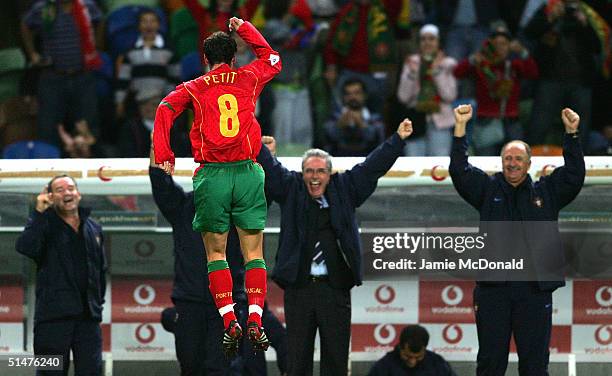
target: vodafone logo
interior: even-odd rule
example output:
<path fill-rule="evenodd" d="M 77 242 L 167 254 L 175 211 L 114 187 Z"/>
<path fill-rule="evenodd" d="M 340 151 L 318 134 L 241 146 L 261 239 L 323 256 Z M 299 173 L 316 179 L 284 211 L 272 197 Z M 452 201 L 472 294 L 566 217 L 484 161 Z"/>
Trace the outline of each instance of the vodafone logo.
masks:
<path fill-rule="evenodd" d="M 150 324 L 141 324 L 136 328 L 135 332 L 135 336 L 138 342 L 144 345 L 148 344 L 154 340 L 156 335 L 155 328 Z"/>
<path fill-rule="evenodd" d="M 387 285 L 381 285 L 376 289 L 375 294 L 375 299 L 381 304 L 388 304 L 392 302 L 395 298 L 396 293 L 395 292 L 395 291 L 391 286 Z"/>
<path fill-rule="evenodd" d="M 603 325 L 599 327 L 598 327 L 596 331 L 595 332 L 595 340 L 601 345 L 606 346 L 612 344 L 612 325 Z"/>
<path fill-rule="evenodd" d="M 612 306 L 612 287 L 610 286 L 602 286 L 596 291 L 595 295 L 595 299 L 599 305 L 603 307 L 607 307 Z"/>
<path fill-rule="evenodd" d="M 396 329 L 392 325 L 388 324 L 378 324 L 374 330 L 374 338 L 378 344 L 383 345 L 388 345 L 394 342 L 396 337 Z"/>
<path fill-rule="evenodd" d="M 447 343 L 451 344 L 455 344 L 459 343 L 462 339 L 463 335 L 463 332 L 460 326 L 456 324 L 448 324 L 443 330 L 442 334 L 443 338 Z"/>
<path fill-rule="evenodd" d="M 149 305 L 155 300 L 156 294 L 155 290 L 149 285 L 145 284 L 141 284 L 134 289 L 133 296 L 135 302 L 141 305 Z"/>
<path fill-rule="evenodd" d="M 148 257 L 152 255 L 155 251 L 155 246 L 153 242 L 149 240 L 139 240 L 135 245 L 135 246 L 134 250 L 137 255 L 143 257 Z"/>
<path fill-rule="evenodd" d="M 463 299 L 463 295 L 464 297 L 463 291 L 459 286 L 455 285 L 448 285 L 442 290 L 441 294 L 441 298 L 443 302 L 447 305 L 451 306 L 455 306 L 459 304 Z"/>

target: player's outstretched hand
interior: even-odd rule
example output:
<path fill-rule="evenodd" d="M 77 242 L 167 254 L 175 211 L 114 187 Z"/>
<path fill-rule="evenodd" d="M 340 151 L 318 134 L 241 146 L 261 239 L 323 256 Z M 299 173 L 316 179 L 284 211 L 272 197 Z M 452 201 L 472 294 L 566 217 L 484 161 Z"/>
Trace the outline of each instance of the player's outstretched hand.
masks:
<path fill-rule="evenodd" d="M 410 136 L 413 132 L 412 121 L 407 118 L 400 123 L 398 127 L 397 132 L 401 139 L 404 140 Z"/>
<path fill-rule="evenodd" d="M 572 110 L 568 108 L 564 108 L 561 113 L 561 117 L 565 128 L 566 133 L 574 133 L 578 131 L 580 121 L 580 117 L 577 113 Z"/>
<path fill-rule="evenodd" d="M 164 170 L 165 173 L 169 175 L 173 175 L 174 173 L 174 165 L 168 161 L 166 161 L 158 165 L 159 168 L 163 170 Z"/>
<path fill-rule="evenodd" d="M 229 28 L 230 32 L 233 31 L 237 31 L 244 22 L 245 21 L 241 19 L 236 17 L 232 17 L 229 21 Z"/>
<path fill-rule="evenodd" d="M 270 153 L 275 156 L 276 154 L 276 142 L 273 136 L 262 136 L 262 144 L 269 149 Z"/>

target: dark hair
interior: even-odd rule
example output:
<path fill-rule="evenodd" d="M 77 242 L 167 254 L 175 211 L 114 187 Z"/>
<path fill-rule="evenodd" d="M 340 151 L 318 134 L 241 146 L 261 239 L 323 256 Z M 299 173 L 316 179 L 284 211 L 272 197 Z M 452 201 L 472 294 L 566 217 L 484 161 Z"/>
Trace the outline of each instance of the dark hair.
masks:
<path fill-rule="evenodd" d="M 204 54 L 210 66 L 220 63 L 230 64 L 237 51 L 237 43 L 229 34 L 221 31 L 219 31 L 212 34 L 204 40 L 203 47 Z"/>
<path fill-rule="evenodd" d="M 138 20 L 139 24 L 142 20 L 143 16 L 148 14 L 152 14 L 156 17 L 157 21 L 161 23 L 160 17 L 159 16 L 153 9 L 149 8 L 145 8 L 139 13 L 138 18 Z"/>
<path fill-rule="evenodd" d="M 414 353 L 419 352 L 423 349 L 427 347 L 429 339 L 429 335 L 426 329 L 419 325 L 407 325 L 402 331 L 400 337 L 400 348 L 404 348 L 408 345 L 409 350 Z"/>
<path fill-rule="evenodd" d="M 71 179 L 74 183 L 75 187 L 77 187 L 77 185 L 76 180 L 72 177 L 66 174 L 61 174 L 63 175 L 58 175 L 53 177 L 49 182 L 47 188 L 47 192 L 52 192 L 52 183 L 56 180 L 67 177 Z"/>
<path fill-rule="evenodd" d="M 359 78 L 353 77 L 354 78 L 350 78 L 346 81 L 344 83 L 342 86 L 342 94 L 344 95 L 346 88 L 349 86 L 357 84 L 361 85 L 362 89 L 367 93 L 367 88 L 365 82 Z"/>

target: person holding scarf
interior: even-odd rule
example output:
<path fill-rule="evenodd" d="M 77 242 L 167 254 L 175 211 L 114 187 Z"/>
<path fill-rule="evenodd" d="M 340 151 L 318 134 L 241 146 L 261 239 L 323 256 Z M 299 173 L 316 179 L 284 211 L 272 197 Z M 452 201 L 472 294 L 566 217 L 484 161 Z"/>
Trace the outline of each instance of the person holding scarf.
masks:
<path fill-rule="evenodd" d="M 334 89 L 337 107 L 341 104 L 341 89 L 345 81 L 351 78 L 358 78 L 365 82 L 368 90 L 369 106 L 374 112 L 382 113 L 385 101 L 389 93 L 390 73 L 397 65 L 395 30 L 398 22 L 397 16 L 401 14 L 403 2 L 389 0 L 351 0 L 340 10 L 332 24 L 323 54 L 326 65 L 325 77 L 330 87 Z"/>
<path fill-rule="evenodd" d="M 521 80 L 526 79 L 534 79 L 538 77 L 538 68 L 534 60 L 520 43 L 512 38 L 508 29 L 502 20 L 493 26 L 491 34 L 484 44 L 481 50 L 460 62 L 454 73 L 457 78 L 474 78 L 476 88 L 477 114 L 472 137 L 476 155 L 498 155 L 503 143 L 523 139 L 523 130 L 519 120 L 519 105 Z"/>
<path fill-rule="evenodd" d="M 73 121 L 85 120 L 97 134 L 97 102 L 95 88 L 95 81 L 92 71 L 100 67 L 102 62 L 95 45 L 94 25 L 101 19 L 102 13 L 92 0 L 39 0 L 34 3 L 22 20 L 22 33 L 25 50 L 32 65 L 43 67 L 39 77 L 38 88 L 39 111 L 38 118 L 38 137 L 44 141 L 59 146 L 60 142 L 57 127 L 66 118 Z M 34 42 L 35 33 L 41 36 L 42 51 L 37 51 Z"/>
<path fill-rule="evenodd" d="M 450 131 L 454 123 L 453 114 L 451 104 L 457 97 L 457 82 L 453 74 L 453 70 L 457 64 L 454 58 L 446 56 L 440 48 L 439 33 L 438 27 L 428 23 L 420 29 L 419 47 L 420 53 L 407 56 L 403 66 L 397 92 L 397 97 L 400 102 L 419 115 L 412 118 L 416 119 L 421 118 L 421 124 L 413 121 L 415 129 L 415 139 L 406 142 L 405 155 L 410 156 L 446 156 L 450 154 L 452 135 Z"/>

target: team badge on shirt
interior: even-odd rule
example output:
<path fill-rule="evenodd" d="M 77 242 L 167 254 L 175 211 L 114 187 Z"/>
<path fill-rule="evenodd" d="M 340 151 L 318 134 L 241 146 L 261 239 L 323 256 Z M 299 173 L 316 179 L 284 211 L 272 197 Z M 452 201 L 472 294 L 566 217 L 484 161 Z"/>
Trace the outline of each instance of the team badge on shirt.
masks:
<path fill-rule="evenodd" d="M 538 208 L 542 208 L 543 206 L 543 201 L 541 197 L 535 197 L 533 201 L 533 204 Z"/>
<path fill-rule="evenodd" d="M 280 60 L 280 59 L 279 55 L 271 54 L 270 53 L 269 60 L 272 66 L 276 65 Z"/>

